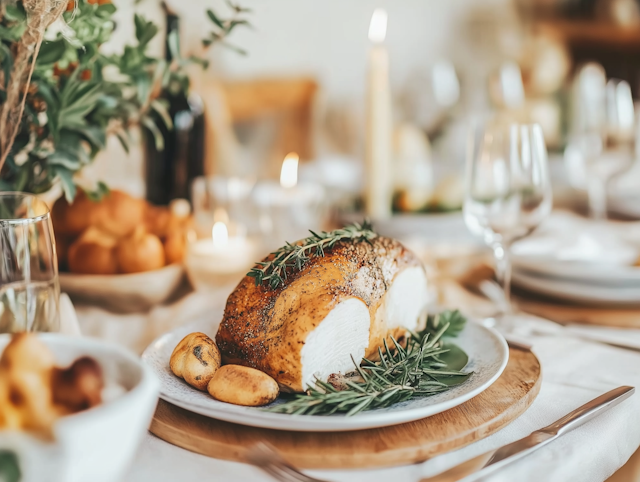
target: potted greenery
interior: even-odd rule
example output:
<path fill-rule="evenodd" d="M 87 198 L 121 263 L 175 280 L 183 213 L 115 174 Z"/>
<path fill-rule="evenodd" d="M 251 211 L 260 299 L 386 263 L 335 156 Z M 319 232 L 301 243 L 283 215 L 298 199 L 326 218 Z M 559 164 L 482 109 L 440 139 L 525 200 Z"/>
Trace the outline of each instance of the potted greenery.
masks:
<path fill-rule="evenodd" d="M 158 27 L 141 16 L 135 15 L 136 44 L 126 46 L 122 55 L 104 55 L 99 48 L 114 32 L 113 15 L 117 8 L 107 0 L 19 0 L 14 4 L 2 4 L 0 16 L 0 190 L 24 191 L 39 194 L 47 191 L 59 181 L 67 198 L 72 201 L 77 190 L 73 175 L 89 163 L 105 148 L 107 136 L 116 135 L 126 150 L 129 142 L 128 131 L 133 124 L 143 125 L 162 147 L 157 123 L 171 124 L 165 105 L 158 95 L 162 89 L 188 89 L 189 83 L 184 67 L 195 62 L 207 67 L 206 61 L 197 57 L 182 58 L 176 50 L 170 62 L 150 56 L 147 51 L 150 42 L 158 32 Z M 212 30 L 203 41 L 205 47 L 224 41 L 236 26 L 248 23 L 240 17 L 248 10 L 228 2 L 232 15 L 224 20 L 212 10 L 206 11 L 212 22 Z M 90 195 L 99 196 L 108 189 L 100 183 Z"/>

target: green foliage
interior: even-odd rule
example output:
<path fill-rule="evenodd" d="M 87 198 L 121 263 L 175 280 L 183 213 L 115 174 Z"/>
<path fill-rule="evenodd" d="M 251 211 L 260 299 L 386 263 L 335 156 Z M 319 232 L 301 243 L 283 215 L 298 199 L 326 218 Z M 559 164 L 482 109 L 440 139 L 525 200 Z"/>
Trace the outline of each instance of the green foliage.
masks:
<path fill-rule="evenodd" d="M 367 242 L 377 236 L 369 222 L 365 221 L 361 224 L 355 223 L 333 231 L 317 233 L 310 231 L 311 235 L 295 245 L 289 243 L 275 251 L 273 258 L 265 262 L 257 262 L 258 266 L 251 269 L 247 276 L 255 278 L 256 287 L 263 283 L 270 288 L 274 289 L 281 285 L 287 277 L 287 269 L 300 270 L 311 256 L 324 256 L 324 250 L 330 250 L 339 241 L 350 240 L 354 242 L 366 241 Z"/>
<path fill-rule="evenodd" d="M 21 473 L 17 457 L 15 453 L 8 451 L 0 451 L 0 481 L 7 482 L 19 482 L 21 478 Z"/>
<path fill-rule="evenodd" d="M 99 49 L 111 36 L 115 27 L 113 16 L 117 9 L 114 5 L 93 0 L 77 0 L 76 7 L 62 14 L 68 27 L 58 32 L 48 31 L 39 53 L 28 94 L 20 130 L 0 176 L 0 190 L 13 190 L 37 193 L 46 192 L 57 180 L 61 183 L 66 196 L 70 201 L 75 195 L 74 174 L 90 163 L 105 146 L 108 135 L 115 134 L 127 151 L 129 141 L 128 128 L 137 122 L 153 133 L 159 150 L 163 147 L 158 122 L 171 126 L 171 120 L 164 102 L 156 97 L 162 90 L 185 91 L 190 87 L 185 67 L 196 62 L 206 68 L 206 62 L 196 58 L 183 59 L 178 51 L 177 32 L 171 32 L 169 41 L 174 55 L 171 65 L 162 59 L 152 57 L 146 52 L 150 42 L 158 33 L 158 26 L 140 16 L 134 17 L 137 44 L 126 46 L 121 55 L 104 55 Z M 19 0 L 13 5 L 4 5 L 0 24 L 0 103 L 5 101 L 5 91 L 13 63 L 12 47 L 20 38 L 25 29 L 26 13 Z M 218 24 L 213 23 L 220 42 L 234 27 L 228 27 L 221 33 Z M 241 21 L 236 17 L 245 10 L 239 7 L 232 19 L 223 21 L 224 25 Z M 106 190 L 99 185 L 92 196 L 98 196 Z"/>
<path fill-rule="evenodd" d="M 356 377 L 343 377 L 339 383 L 316 380 L 316 387 L 308 389 L 307 394 L 300 394 L 283 403 L 274 405 L 266 410 L 278 413 L 316 415 L 328 415 L 336 413 L 345 413 L 348 417 L 365 410 L 388 407 L 394 404 L 416 397 L 433 395 L 447 390 L 451 387 L 463 383 L 472 373 L 461 371 L 469 359 L 462 349 L 452 344 L 445 344 L 441 339 L 450 329 L 449 323 L 442 323 L 437 331 L 425 330 L 417 334 L 411 333 L 405 347 L 392 337 L 393 347 L 384 342 L 384 350 L 378 349 L 379 361 L 372 361 L 365 358 L 359 367 L 354 363 L 357 372 Z M 444 312 L 441 318 L 453 319 L 452 312 Z"/>
<path fill-rule="evenodd" d="M 444 336 L 455 337 L 463 330 L 467 320 L 457 309 L 452 311 L 446 311 L 433 315 L 428 315 L 425 329 L 420 333 L 421 337 L 428 333 L 436 333 L 444 324 L 448 325 L 448 329 L 445 331 Z"/>

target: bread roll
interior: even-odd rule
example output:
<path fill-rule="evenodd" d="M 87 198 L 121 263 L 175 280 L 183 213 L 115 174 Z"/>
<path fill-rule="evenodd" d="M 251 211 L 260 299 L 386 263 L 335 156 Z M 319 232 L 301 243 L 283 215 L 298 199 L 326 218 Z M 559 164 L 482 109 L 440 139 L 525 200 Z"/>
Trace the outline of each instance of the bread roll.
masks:
<path fill-rule="evenodd" d="M 118 270 L 115 250 L 117 241 L 113 236 L 94 227 L 86 231 L 69 247 L 68 256 L 68 267 L 70 272 L 81 274 L 104 274 L 102 275 L 116 274 Z"/>
<path fill-rule="evenodd" d="M 184 379 L 187 383 L 196 388 L 203 391 L 207 391 L 207 386 L 216 371 L 220 368 L 221 362 L 221 358 L 220 353 L 214 341 L 203 333 L 196 332 L 188 335 L 180 341 L 172 353 L 170 360 L 170 367 L 173 373 L 177 376 Z"/>
<path fill-rule="evenodd" d="M 180 263 L 183 261 L 186 251 L 186 246 L 187 242 L 185 233 L 181 232 L 177 232 L 169 235 L 163 243 L 164 247 L 165 257 L 166 264 Z"/>
<path fill-rule="evenodd" d="M 116 250 L 117 265 L 121 273 L 132 273 L 149 271 L 161 268 L 165 265 L 165 255 L 163 245 L 158 237 L 145 231 L 144 227 L 139 226 L 132 235 L 121 239 L 118 243 Z"/>
<path fill-rule="evenodd" d="M 58 199 L 54 204 L 51 213 L 52 222 L 56 235 L 62 235 L 75 237 L 79 235 L 91 226 L 95 222 L 100 210 L 100 204 L 90 200 L 83 191 L 79 191 L 71 205 L 64 197 Z"/>
<path fill-rule="evenodd" d="M 117 237 L 121 237 L 129 235 L 139 226 L 143 223 L 145 208 L 145 201 L 134 198 L 123 192 L 117 190 L 113 190 L 100 201 L 100 207 L 95 220 L 96 227 Z"/>
<path fill-rule="evenodd" d="M 168 208 L 159 206 L 147 205 L 144 216 L 144 226 L 148 232 L 157 236 L 160 238 L 164 238 L 169 234 L 170 224 L 172 216 Z"/>

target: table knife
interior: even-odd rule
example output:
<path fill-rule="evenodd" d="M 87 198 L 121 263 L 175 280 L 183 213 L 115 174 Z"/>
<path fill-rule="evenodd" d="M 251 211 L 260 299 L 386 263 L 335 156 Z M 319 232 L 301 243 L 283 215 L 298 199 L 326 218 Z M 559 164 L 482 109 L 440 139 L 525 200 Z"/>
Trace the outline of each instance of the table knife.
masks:
<path fill-rule="evenodd" d="M 486 476 L 523 457 L 592 419 L 628 398 L 635 392 L 635 387 L 621 386 L 594 399 L 546 427 L 536 431 L 524 438 L 492 451 L 488 452 L 469 460 L 435 476 L 422 479 L 420 482 L 448 482 L 459 481 L 470 482 Z"/>

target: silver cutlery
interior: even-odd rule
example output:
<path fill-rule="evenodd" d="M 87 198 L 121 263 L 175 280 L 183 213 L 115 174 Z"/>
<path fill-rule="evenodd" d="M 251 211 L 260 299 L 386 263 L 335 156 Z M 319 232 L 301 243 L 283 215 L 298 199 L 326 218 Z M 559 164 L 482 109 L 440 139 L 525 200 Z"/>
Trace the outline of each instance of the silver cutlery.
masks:
<path fill-rule="evenodd" d="M 470 482 L 486 476 L 525 456 L 594 418 L 631 396 L 635 391 L 635 387 L 621 386 L 594 399 L 548 426 L 536 431 L 524 438 L 469 460 L 433 477 L 424 478 L 419 482 L 448 482 L 459 481 Z"/>
<path fill-rule="evenodd" d="M 275 448 L 268 444 L 261 442 L 251 447 L 248 452 L 247 457 L 247 462 L 262 470 L 276 480 L 283 482 L 326 482 L 306 475 L 297 469 L 283 458 Z"/>

